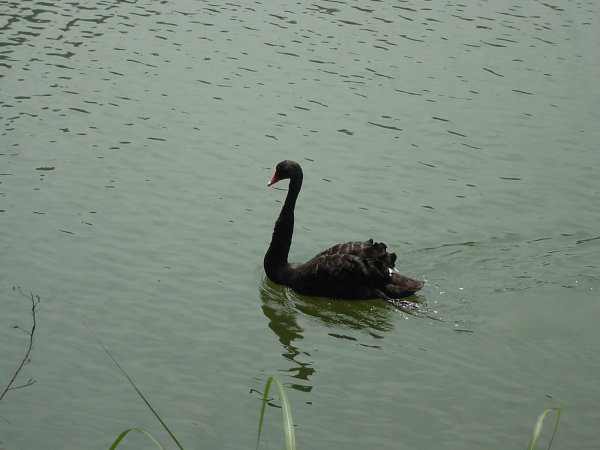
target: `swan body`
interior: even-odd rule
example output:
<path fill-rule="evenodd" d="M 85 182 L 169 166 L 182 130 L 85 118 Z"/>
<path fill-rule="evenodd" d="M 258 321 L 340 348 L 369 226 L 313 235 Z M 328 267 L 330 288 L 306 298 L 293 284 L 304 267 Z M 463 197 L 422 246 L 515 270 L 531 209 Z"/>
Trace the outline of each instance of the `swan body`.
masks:
<path fill-rule="evenodd" d="M 273 282 L 291 287 L 300 294 L 345 299 L 363 299 L 380 298 L 391 300 L 402 298 L 412 295 L 423 286 L 423 282 L 399 274 L 395 267 L 396 254 L 387 252 L 386 244 L 375 242 L 371 239 L 363 242 L 349 242 L 335 245 L 302 264 L 289 264 L 288 256 L 293 234 L 295 204 L 301 188 L 303 177 L 302 169 L 297 162 L 287 160 L 279 163 L 273 176 L 267 185 L 270 186 L 284 179 L 291 180 L 285 201 L 275 225 L 272 240 L 264 259 L 264 266 L 267 277 Z"/>

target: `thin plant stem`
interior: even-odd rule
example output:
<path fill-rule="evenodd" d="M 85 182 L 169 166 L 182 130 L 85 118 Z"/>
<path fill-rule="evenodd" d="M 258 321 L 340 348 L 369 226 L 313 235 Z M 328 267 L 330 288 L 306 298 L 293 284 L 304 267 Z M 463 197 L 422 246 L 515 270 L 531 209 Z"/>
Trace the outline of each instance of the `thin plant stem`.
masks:
<path fill-rule="evenodd" d="M 13 287 L 13 291 L 17 291 L 24 296 L 30 298 L 31 302 L 32 325 L 29 331 L 22 329 L 29 337 L 28 347 L 25 354 L 6 387 L 0 393 L 0 403 L 8 391 L 22 388 L 33 385 L 37 380 L 30 379 L 25 383 L 17 386 L 13 386 L 14 383 L 19 374 L 24 367 L 30 360 L 30 355 L 33 348 L 34 340 L 34 336 L 37 324 L 36 317 L 37 306 L 40 301 L 40 297 L 36 295 L 36 296 L 30 291 L 28 296 L 22 293 L 21 289 Z"/>
<path fill-rule="evenodd" d="M 131 378 L 124 369 L 104 345 L 99 338 L 89 326 L 84 321 L 84 323 L 90 332 L 94 337 L 100 346 L 130 383 L 138 395 L 144 402 L 178 447 L 180 450 L 184 450 L 182 446 L 169 428 L 150 403 L 142 393 Z"/>

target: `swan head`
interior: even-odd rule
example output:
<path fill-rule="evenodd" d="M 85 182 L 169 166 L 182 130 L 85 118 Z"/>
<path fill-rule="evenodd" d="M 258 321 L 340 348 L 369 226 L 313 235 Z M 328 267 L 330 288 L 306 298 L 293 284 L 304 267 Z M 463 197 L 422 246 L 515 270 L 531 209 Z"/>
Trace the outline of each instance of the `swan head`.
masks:
<path fill-rule="evenodd" d="M 290 160 L 285 160 L 277 164 L 275 172 L 271 179 L 268 183 L 268 187 L 269 187 L 278 182 L 285 179 L 297 178 L 298 176 L 302 177 L 302 170 L 300 166 L 297 162 Z"/>

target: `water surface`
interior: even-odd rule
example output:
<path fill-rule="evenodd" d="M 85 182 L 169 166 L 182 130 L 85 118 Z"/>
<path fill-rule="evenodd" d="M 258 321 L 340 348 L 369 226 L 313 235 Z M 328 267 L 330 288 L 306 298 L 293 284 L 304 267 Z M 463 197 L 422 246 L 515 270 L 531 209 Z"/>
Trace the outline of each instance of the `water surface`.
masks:
<path fill-rule="evenodd" d="M 307 448 L 524 448 L 538 413 L 548 406 L 561 406 L 563 414 L 554 445 L 558 448 L 592 448 L 598 444 L 598 349 L 600 224 L 598 172 L 599 112 L 598 6 L 594 1 L 557 4 L 528 1 L 513 5 L 484 1 L 474 5 L 437 2 L 319 2 L 310 4 L 275 2 L 8 2 L 2 3 L 0 198 L 1 256 L 0 381 L 8 379 L 26 348 L 26 336 L 13 325 L 29 325 L 29 303 L 11 288 L 17 285 L 42 297 L 33 359 L 20 378 L 37 380 L 33 386 L 10 392 L 0 407 L 0 446 L 8 449 L 105 448 L 128 426 L 146 427 L 166 443 L 168 438 L 91 336 L 84 323 L 94 329 L 165 418 L 186 448 L 247 448 L 254 445 L 261 387 L 268 376 L 277 375 L 289 389 L 299 446 Z M 290 158 L 302 163 L 306 180 L 298 204 L 292 258 L 301 261 L 336 242 L 373 237 L 397 252 L 400 271 L 428 281 L 419 298 L 429 310 L 415 317 L 382 302 L 340 302 L 302 297 L 265 279 L 261 264 L 286 187 L 265 188 L 276 162 Z M 278 446 L 281 438 L 278 409 L 269 408 L 265 446 Z M 124 448 L 147 445 L 141 436 L 132 438 Z"/>

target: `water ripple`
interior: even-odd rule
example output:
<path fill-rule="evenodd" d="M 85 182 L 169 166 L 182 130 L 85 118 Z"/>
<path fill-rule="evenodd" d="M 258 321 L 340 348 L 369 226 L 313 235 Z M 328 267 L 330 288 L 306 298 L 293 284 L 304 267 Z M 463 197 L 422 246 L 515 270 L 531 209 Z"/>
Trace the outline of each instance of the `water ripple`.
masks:
<path fill-rule="evenodd" d="M 256 396 L 244 394 L 271 373 L 284 377 L 307 447 L 405 448 L 493 448 L 534 417 L 527 405 L 545 403 L 548 395 L 579 414 L 577 426 L 562 429 L 571 447 L 587 448 L 597 440 L 596 404 L 598 365 L 593 344 L 597 341 L 598 239 L 598 157 L 597 8 L 596 3 L 484 2 L 471 4 L 404 1 L 293 3 L 106 1 L 41 2 L 3 1 L 0 22 L 0 125 L 0 207 L 3 286 L 29 285 L 43 297 L 43 327 L 30 368 L 44 382 L 13 397 L 1 443 L 8 448 L 101 446 L 125 418 L 143 427 L 148 417 L 95 352 L 80 325 L 80 316 L 91 320 L 182 432 L 192 443 L 201 435 L 206 447 L 246 448 L 255 435 Z M 300 261 L 338 240 L 381 238 L 398 252 L 398 265 L 428 282 L 421 294 L 434 318 L 410 316 L 385 303 L 339 303 L 304 298 L 265 282 L 260 264 L 284 193 L 264 187 L 274 163 L 286 157 L 304 161 L 306 183 L 299 201 L 293 251 Z M 3 342 L 3 354 L 15 355 L 17 344 Z M 44 429 L 43 440 L 21 430 Z M 499 416 L 492 430 L 480 419 Z M 362 433 L 365 417 L 373 417 L 368 433 Z M 576 369 L 578 384 L 558 382 L 572 377 Z M 0 362 L 8 374 L 12 356 Z M 6 302 L 11 317 L 17 313 L 14 303 Z"/>

